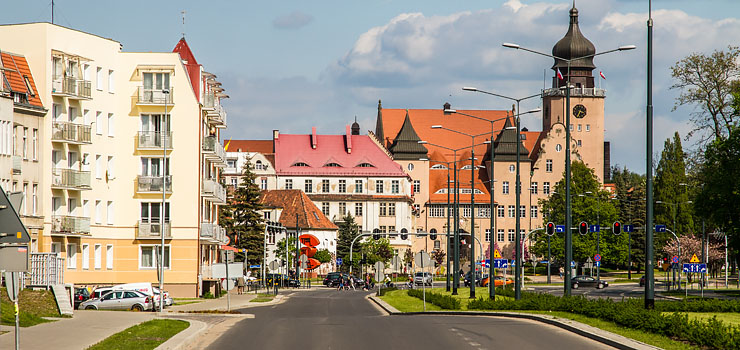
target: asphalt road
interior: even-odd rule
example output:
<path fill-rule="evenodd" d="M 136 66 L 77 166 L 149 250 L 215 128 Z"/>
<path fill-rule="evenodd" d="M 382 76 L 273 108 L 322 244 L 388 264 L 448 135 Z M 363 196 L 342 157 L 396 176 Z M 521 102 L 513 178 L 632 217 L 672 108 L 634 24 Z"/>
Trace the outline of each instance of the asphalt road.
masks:
<path fill-rule="evenodd" d="M 602 344 L 555 327 L 532 321 L 507 318 L 421 315 L 407 316 L 401 315 L 387 316 L 366 298 L 367 293 L 360 291 L 337 291 L 333 289 L 319 287 L 311 291 L 302 291 L 290 293 L 286 301 L 277 305 L 252 308 L 244 311 L 255 315 L 255 319 L 247 319 L 236 324 L 210 345 L 209 349 L 320 349 L 366 349 L 370 350 L 387 349 L 490 349 L 496 348 L 518 349 L 603 349 L 608 347 Z"/>
<path fill-rule="evenodd" d="M 621 283 L 617 284 L 609 284 L 605 289 L 598 289 L 594 287 L 581 287 L 577 289 L 571 289 L 571 295 L 583 295 L 589 298 L 608 298 L 616 300 L 620 300 L 623 298 L 640 298 L 644 296 L 644 287 L 640 287 L 638 283 Z M 554 286 L 528 285 L 527 289 L 559 296 L 563 296 L 563 285 Z"/>

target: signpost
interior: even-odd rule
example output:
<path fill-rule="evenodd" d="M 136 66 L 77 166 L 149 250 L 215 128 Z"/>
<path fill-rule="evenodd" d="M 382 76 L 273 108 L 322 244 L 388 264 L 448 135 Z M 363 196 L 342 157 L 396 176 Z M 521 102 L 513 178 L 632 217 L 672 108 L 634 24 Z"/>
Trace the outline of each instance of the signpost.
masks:
<path fill-rule="evenodd" d="M 341 258 L 337 258 L 336 260 L 336 264 L 338 267 L 342 265 L 343 263 L 343 259 Z"/>
<path fill-rule="evenodd" d="M 565 225 L 556 225 L 556 233 L 564 233 L 565 231 Z"/>
<path fill-rule="evenodd" d="M 422 272 L 422 278 L 423 300 L 423 308 L 426 312 L 425 288 L 425 267 L 430 266 L 431 262 L 431 258 L 428 253 L 424 252 L 425 251 L 421 251 L 414 255 L 414 261 L 416 266 L 420 267 Z M 412 280 L 412 283 L 416 282 Z"/>
<path fill-rule="evenodd" d="M 672 258 L 672 262 L 677 264 L 678 262 L 679 264 L 679 257 L 677 256 L 673 256 Z"/>
<path fill-rule="evenodd" d="M 631 233 L 634 232 L 634 225 L 629 224 L 631 225 L 624 225 L 623 227 L 623 231 L 627 233 Z"/>
<path fill-rule="evenodd" d="M 401 259 L 400 257 L 396 255 L 391 260 L 391 266 L 393 271 L 399 272 L 400 270 L 401 263 Z"/>

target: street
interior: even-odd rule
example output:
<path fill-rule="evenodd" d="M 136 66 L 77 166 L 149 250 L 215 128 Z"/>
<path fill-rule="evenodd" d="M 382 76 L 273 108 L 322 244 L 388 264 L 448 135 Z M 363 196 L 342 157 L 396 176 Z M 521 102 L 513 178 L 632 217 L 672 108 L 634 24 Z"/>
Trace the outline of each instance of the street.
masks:
<path fill-rule="evenodd" d="M 616 300 L 620 300 L 623 298 L 639 298 L 644 296 L 644 287 L 640 287 L 638 283 L 620 283 L 616 284 L 609 284 L 605 289 L 599 289 L 592 287 L 583 287 L 576 289 L 571 289 L 571 295 L 582 295 L 591 298 L 608 298 Z M 563 285 L 525 285 L 526 289 L 550 294 L 558 296 L 563 296 Z"/>
<path fill-rule="evenodd" d="M 208 349 L 242 349 L 247 343 L 250 348 L 271 349 L 369 349 L 376 350 L 380 348 L 411 349 L 490 349 L 503 347 L 518 349 L 564 348 L 573 349 L 603 349 L 605 345 L 552 326 L 533 321 L 492 317 L 444 316 L 425 315 L 387 316 L 366 298 L 367 292 L 359 291 L 337 291 L 331 288 L 319 287 L 310 291 L 284 292 L 289 294 L 285 302 L 277 305 L 249 308 L 248 312 L 255 315 L 255 319 L 247 319 L 236 324 L 210 345 Z"/>

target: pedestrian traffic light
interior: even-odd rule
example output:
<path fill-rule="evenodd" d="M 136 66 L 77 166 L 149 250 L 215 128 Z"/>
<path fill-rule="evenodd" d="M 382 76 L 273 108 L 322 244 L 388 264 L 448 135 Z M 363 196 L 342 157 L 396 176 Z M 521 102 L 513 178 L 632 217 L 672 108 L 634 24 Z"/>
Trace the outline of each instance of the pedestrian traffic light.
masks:
<path fill-rule="evenodd" d="M 613 224 L 612 231 L 615 235 L 617 235 L 621 234 L 622 228 L 621 224 L 619 221 L 615 221 Z"/>
<path fill-rule="evenodd" d="M 583 221 L 579 224 L 578 230 L 581 235 L 586 235 L 588 232 L 588 226 L 587 222 Z"/>
<path fill-rule="evenodd" d="M 555 227 L 554 223 L 550 222 L 549 221 L 546 225 L 546 234 L 550 236 L 552 236 L 553 235 L 555 231 Z"/>
<path fill-rule="evenodd" d="M 404 233 L 403 232 L 400 236 L 401 240 L 407 240 L 408 238 L 408 234 Z"/>
<path fill-rule="evenodd" d="M 431 240 L 436 240 L 437 236 L 436 234 L 430 234 L 429 237 Z"/>

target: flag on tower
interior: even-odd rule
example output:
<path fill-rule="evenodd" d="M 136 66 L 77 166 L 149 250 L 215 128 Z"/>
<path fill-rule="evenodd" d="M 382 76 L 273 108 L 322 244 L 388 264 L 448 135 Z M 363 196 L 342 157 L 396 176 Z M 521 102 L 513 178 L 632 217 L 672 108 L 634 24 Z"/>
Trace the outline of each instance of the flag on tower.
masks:
<path fill-rule="evenodd" d="M 600 71 L 599 74 L 601 77 L 602 78 L 605 80 L 606 78 L 602 71 Z"/>
<path fill-rule="evenodd" d="M 557 76 L 559 80 L 563 80 L 564 79 L 563 76 L 560 71 L 558 67 L 557 72 Z"/>

